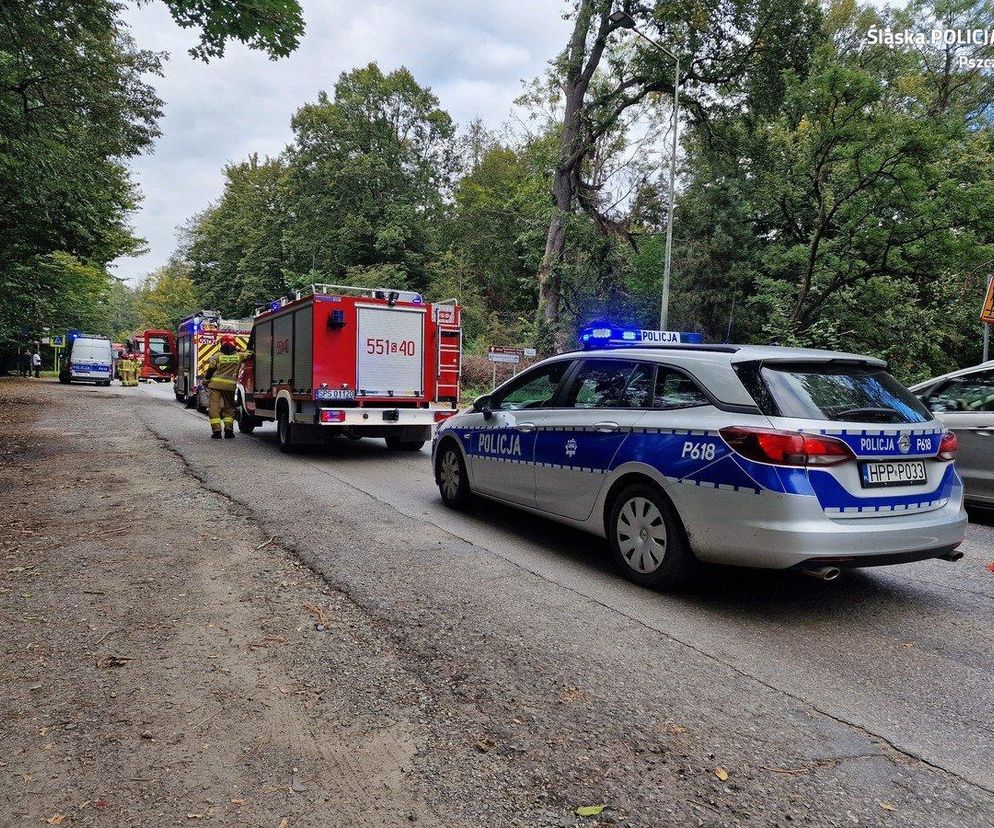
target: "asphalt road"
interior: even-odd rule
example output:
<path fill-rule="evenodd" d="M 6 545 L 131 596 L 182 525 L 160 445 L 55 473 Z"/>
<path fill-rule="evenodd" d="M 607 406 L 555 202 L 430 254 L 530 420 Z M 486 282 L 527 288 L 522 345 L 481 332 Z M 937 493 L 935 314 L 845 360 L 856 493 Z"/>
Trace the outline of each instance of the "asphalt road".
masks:
<path fill-rule="evenodd" d="M 994 825 L 994 572 L 994 527 L 971 522 L 960 563 L 938 561 L 852 572 L 829 584 L 798 575 L 715 568 L 701 584 L 679 595 L 657 594 L 632 585 L 612 572 L 601 540 L 507 508 L 483 502 L 464 515 L 442 507 L 432 479 L 427 447 L 419 454 L 391 454 L 380 441 L 336 441 L 327 448 L 292 457 L 279 454 L 271 425 L 233 441 L 209 441 L 206 419 L 175 404 L 167 387 L 142 386 L 132 402 L 138 415 L 207 485 L 241 504 L 336 586 L 408 635 L 412 654 L 456 650 L 471 682 L 489 685 L 491 704 L 539 705 L 546 679 L 580 688 L 591 701 L 577 726 L 608 735 L 670 727 L 694 736 L 686 761 L 714 762 L 739 773 L 743 790 L 759 788 L 773 808 L 784 801 L 787 781 L 815 798 L 833 795 L 840 824 L 883 820 L 882 803 L 895 803 L 904 813 L 898 824 Z M 819 767 L 788 778 L 757 772 Z M 562 713 L 551 712 L 550 733 Z"/>

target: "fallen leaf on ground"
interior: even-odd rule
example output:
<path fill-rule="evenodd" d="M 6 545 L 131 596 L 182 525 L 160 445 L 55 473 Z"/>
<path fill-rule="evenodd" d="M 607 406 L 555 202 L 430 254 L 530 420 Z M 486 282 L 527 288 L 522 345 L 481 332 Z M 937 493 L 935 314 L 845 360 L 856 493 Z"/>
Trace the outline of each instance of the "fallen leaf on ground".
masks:
<path fill-rule="evenodd" d="M 723 782 L 728 780 L 729 776 L 727 770 L 720 766 L 714 769 L 714 773 L 717 778 Z"/>
<path fill-rule="evenodd" d="M 888 802 L 878 801 L 878 805 L 885 810 L 890 811 L 895 811 L 897 810 L 896 806 Z"/>
<path fill-rule="evenodd" d="M 581 806 L 576 808 L 575 812 L 580 816 L 586 817 L 599 815 L 606 807 L 606 805 L 593 805 L 591 806 Z"/>
<path fill-rule="evenodd" d="M 993 562 L 987 566 L 988 571 L 994 572 L 994 562 Z"/>
<path fill-rule="evenodd" d="M 230 803 L 234 805 L 238 805 L 245 804 L 246 800 L 244 799 L 232 799 L 231 798 Z"/>
<path fill-rule="evenodd" d="M 287 818 L 283 818 L 280 823 L 279 822 L 278 828 L 288 828 L 289 824 L 289 820 Z"/>
<path fill-rule="evenodd" d="M 94 804 L 95 807 L 101 809 L 106 808 L 108 804 L 106 800 L 102 799 L 98 799 Z"/>
<path fill-rule="evenodd" d="M 59 825 L 66 819 L 66 815 L 57 813 L 52 816 L 46 820 L 47 824 L 52 825 Z"/>

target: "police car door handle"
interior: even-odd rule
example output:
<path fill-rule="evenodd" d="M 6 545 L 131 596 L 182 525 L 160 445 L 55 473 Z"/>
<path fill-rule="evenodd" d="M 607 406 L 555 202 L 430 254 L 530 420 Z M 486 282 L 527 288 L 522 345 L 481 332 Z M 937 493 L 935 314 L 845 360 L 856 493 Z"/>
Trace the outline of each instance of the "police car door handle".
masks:
<path fill-rule="evenodd" d="M 594 424 L 593 428 L 596 431 L 605 433 L 617 431 L 620 427 L 617 422 L 609 421 L 603 421 Z"/>
<path fill-rule="evenodd" d="M 528 432 L 535 430 L 537 424 L 530 422 L 521 422 L 516 425 L 516 427 L 519 431 Z"/>

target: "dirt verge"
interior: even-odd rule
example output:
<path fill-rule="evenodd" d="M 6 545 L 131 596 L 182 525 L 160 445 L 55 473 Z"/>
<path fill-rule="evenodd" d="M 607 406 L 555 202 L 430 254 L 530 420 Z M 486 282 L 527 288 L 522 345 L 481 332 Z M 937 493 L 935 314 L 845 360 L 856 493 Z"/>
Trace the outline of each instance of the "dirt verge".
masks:
<path fill-rule="evenodd" d="M 5 750 L 0 760 L 0 810 L 5 824 L 134 825 L 371 826 L 440 824 L 425 797 L 413 760 L 423 741 L 415 713 L 422 688 L 403 669 L 368 617 L 259 531 L 239 508 L 203 488 L 165 448 L 105 389 L 68 396 L 49 383 L 11 380 L 0 383 L 0 523 L 0 605 L 7 658 L 0 672 L 0 719 Z M 79 426 L 101 418 L 109 430 Z"/>

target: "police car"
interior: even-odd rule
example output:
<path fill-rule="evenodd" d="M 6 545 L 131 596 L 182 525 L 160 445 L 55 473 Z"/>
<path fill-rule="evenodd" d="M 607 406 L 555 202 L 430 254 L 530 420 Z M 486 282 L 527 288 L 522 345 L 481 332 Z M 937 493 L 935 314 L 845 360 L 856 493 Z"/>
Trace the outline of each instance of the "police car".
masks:
<path fill-rule="evenodd" d="M 444 503 L 457 508 L 477 494 L 607 537 L 619 569 L 633 581 L 651 587 L 673 586 L 689 579 L 701 562 L 799 570 L 830 581 L 842 568 L 902 563 L 930 558 L 957 560 L 966 525 L 962 483 L 955 470 L 956 440 L 912 394 L 888 373 L 884 361 L 854 354 L 783 347 L 692 344 L 686 334 L 598 327 L 582 332 L 583 351 L 554 356 L 526 370 L 440 425 L 433 441 L 433 469 Z"/>

